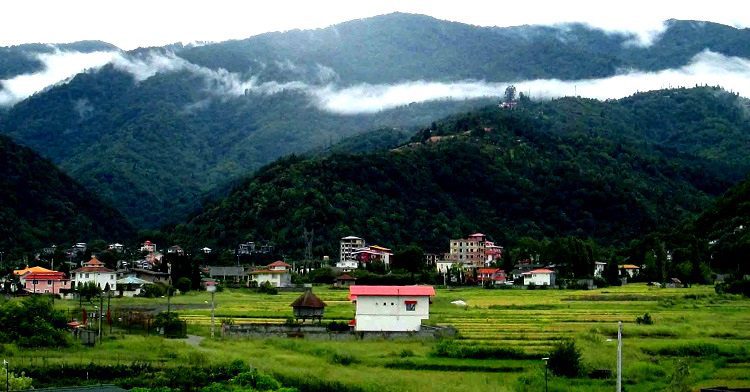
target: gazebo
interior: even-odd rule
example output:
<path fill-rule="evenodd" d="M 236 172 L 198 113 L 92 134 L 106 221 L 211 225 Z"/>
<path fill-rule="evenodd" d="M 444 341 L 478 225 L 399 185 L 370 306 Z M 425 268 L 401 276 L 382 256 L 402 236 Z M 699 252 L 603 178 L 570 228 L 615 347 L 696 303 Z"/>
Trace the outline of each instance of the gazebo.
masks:
<path fill-rule="evenodd" d="M 319 322 L 321 322 L 326 304 L 314 294 L 313 294 L 311 289 L 307 289 L 304 294 L 297 298 L 291 305 L 293 308 L 294 316 L 297 320 L 302 319 L 303 323 L 308 318 L 314 321 L 317 318 Z"/>

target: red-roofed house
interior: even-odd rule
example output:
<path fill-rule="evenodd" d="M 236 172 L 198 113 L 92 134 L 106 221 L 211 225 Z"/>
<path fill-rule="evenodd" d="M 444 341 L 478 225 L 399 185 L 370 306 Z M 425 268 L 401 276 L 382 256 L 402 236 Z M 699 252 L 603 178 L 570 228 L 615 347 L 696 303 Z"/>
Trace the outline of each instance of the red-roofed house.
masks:
<path fill-rule="evenodd" d="M 255 282 L 259 285 L 269 282 L 273 287 L 287 287 L 291 286 L 291 274 L 289 270 L 290 265 L 282 261 L 276 261 L 266 266 L 265 268 L 249 272 L 251 281 Z"/>
<path fill-rule="evenodd" d="M 431 286 L 369 286 L 355 285 L 349 287 L 350 293 L 349 298 L 356 301 L 355 331 L 419 331 L 421 327 L 421 320 L 429 318 L 430 297 L 435 296 L 435 289 Z"/>
<path fill-rule="evenodd" d="M 389 248 L 382 247 L 377 245 L 366 246 L 368 247 L 359 248 L 352 252 L 352 255 L 357 262 L 362 264 L 366 264 L 374 261 L 381 262 L 388 268 L 390 265 L 390 259 L 393 254 Z"/>
<path fill-rule="evenodd" d="M 74 287 L 78 287 L 83 285 L 88 282 L 94 282 L 100 289 L 104 289 L 108 286 L 110 290 L 116 290 L 116 272 L 105 267 L 103 263 L 93 256 L 92 259 L 85 263 L 81 268 L 71 271 L 71 280 Z"/>
<path fill-rule="evenodd" d="M 538 286 L 555 286 L 555 271 L 549 269 L 541 268 L 540 269 L 536 269 L 522 273 L 523 279 L 523 283 L 527 286 L 532 284 Z"/>
<path fill-rule="evenodd" d="M 632 278 L 638 274 L 641 268 L 636 265 L 632 264 L 625 264 L 623 265 L 619 265 L 618 267 L 620 276 L 623 277 L 627 276 L 628 278 Z"/>
<path fill-rule="evenodd" d="M 505 271 L 501 269 L 497 268 L 477 268 L 477 278 L 478 282 L 483 286 L 485 282 L 489 282 L 493 284 L 501 284 L 505 282 L 506 278 Z"/>
<path fill-rule="evenodd" d="M 31 272 L 25 275 L 24 274 L 25 286 L 25 290 L 30 293 L 40 293 L 59 294 L 61 289 L 70 289 L 70 281 L 63 272 L 53 271 L 46 271 L 42 272 Z"/>

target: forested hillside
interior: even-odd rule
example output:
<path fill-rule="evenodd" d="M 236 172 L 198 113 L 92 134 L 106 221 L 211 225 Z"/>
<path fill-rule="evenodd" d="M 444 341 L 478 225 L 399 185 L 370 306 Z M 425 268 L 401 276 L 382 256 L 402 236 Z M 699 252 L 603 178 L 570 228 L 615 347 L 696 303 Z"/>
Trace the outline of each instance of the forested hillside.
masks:
<path fill-rule="evenodd" d="M 502 110 L 494 106 L 444 120 L 418 133 L 413 142 L 392 151 L 359 155 L 336 154 L 326 158 L 286 158 L 264 168 L 253 178 L 240 185 L 227 199 L 208 207 L 186 225 L 178 225 L 175 231 L 179 243 L 201 242 L 230 246 L 247 239 L 271 239 L 285 252 L 299 252 L 302 248 L 302 228 L 315 229 L 317 254 L 333 254 L 337 238 L 354 233 L 382 245 L 395 247 L 415 243 L 430 251 L 445 250 L 448 240 L 477 230 L 506 245 L 525 235 L 537 238 L 565 236 L 589 237 L 606 244 L 623 244 L 667 225 L 676 223 L 708 207 L 712 195 L 720 194 L 739 178 L 724 160 L 696 151 L 666 147 L 651 140 L 638 140 L 636 136 L 658 129 L 622 122 L 636 118 L 627 116 L 635 101 L 649 107 L 663 102 L 655 97 L 685 95 L 685 102 L 701 101 L 700 97 L 715 96 L 737 104 L 738 97 L 712 88 L 671 90 L 603 103 L 582 99 L 562 99 L 540 104 L 522 100 L 518 110 Z M 602 111 L 600 116 L 583 115 L 567 127 L 559 106 L 569 107 L 574 100 L 584 113 Z M 668 122 L 676 129 L 684 129 L 696 119 L 673 115 Z M 748 148 L 747 140 L 736 142 L 735 148 L 741 151 Z M 747 126 L 747 119 L 737 118 L 734 127 Z M 733 149 L 721 156 L 741 156 Z"/>
<path fill-rule="evenodd" d="M 123 242 L 135 236 L 133 228 L 119 212 L 101 202 L 97 196 L 60 171 L 52 164 L 28 148 L 20 146 L 5 136 L 0 136 L 0 219 L 0 248 L 6 260 L 10 260 L 22 253 L 56 244 L 68 243 L 98 239 Z"/>
<path fill-rule="evenodd" d="M 488 28 L 443 21 L 424 16 L 397 13 L 339 24 L 323 29 L 265 34 L 251 38 L 195 47 L 170 46 L 132 51 L 110 65 L 83 73 L 66 83 L 33 96 L 0 113 L 0 131 L 41 153 L 127 216 L 137 227 L 151 227 L 182 220 L 199 206 L 202 197 L 284 155 L 324 150 L 345 138 L 378 128 L 408 129 L 428 124 L 442 117 L 483 106 L 497 99 L 418 102 L 379 111 L 370 107 L 349 109 L 387 86 L 374 86 L 370 83 L 485 81 L 500 82 L 539 78 L 575 79 L 612 76 L 625 69 L 656 70 L 683 65 L 705 49 L 729 56 L 750 57 L 749 31 L 706 22 L 670 21 L 667 29 L 651 47 L 632 44 L 633 36 L 601 31 L 581 25 Z M 18 68 L 5 74 L 37 69 L 38 65 L 4 59 L 0 52 L 0 60 Z M 700 142 L 714 140 L 704 134 L 694 148 L 709 148 Z M 698 112 L 697 124 L 705 123 Z M 326 106 L 336 101 L 336 110 Z"/>

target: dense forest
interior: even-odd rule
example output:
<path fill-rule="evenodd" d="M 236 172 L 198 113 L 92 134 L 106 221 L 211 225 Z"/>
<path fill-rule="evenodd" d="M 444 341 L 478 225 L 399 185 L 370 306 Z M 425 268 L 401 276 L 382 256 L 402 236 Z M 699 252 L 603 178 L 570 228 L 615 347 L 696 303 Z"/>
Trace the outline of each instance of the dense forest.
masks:
<path fill-rule="evenodd" d="M 134 229 L 121 214 L 111 207 L 101 202 L 98 197 L 62 172 L 51 163 L 28 148 L 17 145 L 7 137 L 0 135 L 0 219 L 0 248 L 6 261 L 13 257 L 19 257 L 22 253 L 56 244 L 102 239 L 124 241 L 134 236 Z"/>
<path fill-rule="evenodd" d="M 748 160 L 740 153 L 749 149 L 746 130 L 749 119 L 743 113 L 743 99 L 716 88 L 696 88 L 645 93 L 622 100 L 605 102 L 567 98 L 537 104 L 522 98 L 517 110 L 503 110 L 494 106 L 439 121 L 417 133 L 411 142 L 393 150 L 364 154 L 342 154 L 306 159 L 290 156 L 267 166 L 236 188 L 228 198 L 205 207 L 204 211 L 174 230 L 175 240 L 183 244 L 204 243 L 230 247 L 247 239 L 273 239 L 285 254 L 299 256 L 303 247 L 302 230 L 315 230 L 314 254 L 334 254 L 338 238 L 352 234 L 361 235 L 371 242 L 394 248 L 414 243 L 431 252 L 445 251 L 449 240 L 480 230 L 502 244 L 511 245 L 526 237 L 541 239 L 568 236 L 592 239 L 604 245 L 622 246 L 664 228 L 679 224 L 709 207 L 711 200 L 747 174 Z M 706 140 L 722 139 L 714 133 L 731 136 L 735 144 L 710 144 Z M 701 129 L 705 144 L 681 142 L 685 139 L 694 140 L 692 129 Z M 659 112 L 657 119 L 637 121 L 639 112 Z"/>
<path fill-rule="evenodd" d="M 343 23 L 323 29 L 264 34 L 250 38 L 195 47 L 178 45 L 141 49 L 122 54 L 131 68 L 115 64 L 82 73 L 64 84 L 49 88 L 9 108 L 0 109 L 0 131 L 47 157 L 103 199 L 111 203 L 138 227 L 151 227 L 182 221 L 209 194 L 285 155 L 321 151 L 350 136 L 378 128 L 412 129 L 451 114 L 464 112 L 489 104 L 489 100 L 418 102 L 372 114 L 339 114 L 323 110 L 305 91 L 283 88 L 284 83 L 325 89 L 364 88 L 376 83 L 484 80 L 498 82 L 544 78 L 571 79 L 613 76 L 623 69 L 656 70 L 686 65 L 692 58 L 706 49 L 729 56 L 750 57 L 749 31 L 711 23 L 672 20 L 667 23 L 667 30 L 650 46 L 632 45 L 633 35 L 606 32 L 581 25 L 488 28 L 443 21 L 420 15 L 397 13 Z M 33 72 L 41 66 L 31 50 L 54 50 L 43 45 L 0 49 L 0 72 L 9 77 L 20 72 Z M 87 42 L 65 50 L 109 49 L 107 43 Z M 253 91 L 266 82 L 270 92 Z M 162 56 L 156 64 L 149 63 L 153 56 Z"/>

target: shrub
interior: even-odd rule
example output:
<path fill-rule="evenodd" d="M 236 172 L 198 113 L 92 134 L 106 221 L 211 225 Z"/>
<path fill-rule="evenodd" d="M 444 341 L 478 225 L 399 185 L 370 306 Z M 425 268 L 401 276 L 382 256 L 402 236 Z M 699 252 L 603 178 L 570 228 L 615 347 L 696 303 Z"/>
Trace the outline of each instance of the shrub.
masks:
<path fill-rule="evenodd" d="M 326 325 L 327 330 L 331 332 L 345 332 L 350 330 L 350 328 L 348 324 L 344 322 L 342 322 L 332 321 Z"/>
<path fill-rule="evenodd" d="M 192 286 L 192 283 L 190 279 L 186 277 L 182 277 L 177 280 L 175 286 L 181 293 L 185 293 L 189 292 Z"/>
<path fill-rule="evenodd" d="M 353 363 L 355 363 L 359 362 L 353 355 L 346 353 L 341 353 L 335 352 L 331 357 L 331 362 L 337 364 L 344 365 L 342 366 L 347 366 Z"/>
<path fill-rule="evenodd" d="M 574 341 L 568 340 L 559 343 L 549 355 L 548 366 L 552 373 L 559 376 L 570 377 L 576 377 L 582 373 L 581 353 L 577 348 Z"/>
<path fill-rule="evenodd" d="M 538 355 L 533 355 L 527 354 L 522 351 L 512 348 L 492 346 L 484 346 L 460 345 L 453 341 L 449 340 L 444 340 L 435 345 L 431 354 L 432 356 L 452 358 L 492 359 L 537 359 Z"/>
<path fill-rule="evenodd" d="M 642 324 L 645 325 L 652 325 L 653 321 L 649 313 L 645 313 L 642 317 L 638 316 L 636 319 L 636 323 L 640 325 Z"/>
<path fill-rule="evenodd" d="M 263 293 L 271 295 L 275 295 L 278 294 L 278 289 L 270 284 L 271 283 L 267 281 L 265 282 L 259 286 L 258 291 L 259 293 Z"/>

